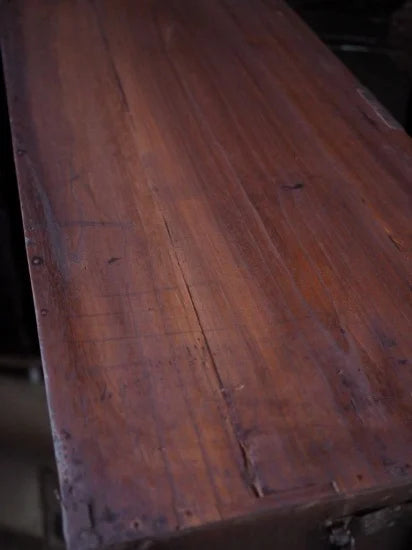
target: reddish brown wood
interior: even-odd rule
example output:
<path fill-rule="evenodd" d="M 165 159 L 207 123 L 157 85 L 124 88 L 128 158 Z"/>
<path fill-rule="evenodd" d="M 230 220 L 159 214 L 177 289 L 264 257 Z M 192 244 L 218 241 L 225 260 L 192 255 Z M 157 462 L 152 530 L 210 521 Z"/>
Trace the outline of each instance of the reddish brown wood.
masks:
<path fill-rule="evenodd" d="M 20 0 L 5 4 L 2 44 L 27 245 L 69 545 L 74 550 L 184 533 L 186 529 L 243 517 L 272 517 L 276 510 L 303 505 L 301 512 L 319 502 L 339 503 L 339 513 L 383 502 L 399 492 L 405 500 L 411 485 L 412 452 L 411 287 L 410 280 L 412 147 L 408 137 L 286 6 L 278 0 L 162 0 L 81 1 Z"/>

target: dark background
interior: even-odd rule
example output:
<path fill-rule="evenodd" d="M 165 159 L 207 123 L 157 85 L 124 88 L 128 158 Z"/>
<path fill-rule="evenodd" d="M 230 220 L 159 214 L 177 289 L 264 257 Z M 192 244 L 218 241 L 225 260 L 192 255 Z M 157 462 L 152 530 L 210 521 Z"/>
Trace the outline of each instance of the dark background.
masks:
<path fill-rule="evenodd" d="M 3 73 L 0 66 L 0 321 L 0 550 L 54 549 L 63 548 L 56 478 L 34 315 L 27 267 L 11 141 Z M 412 136 L 412 1 L 396 0 L 289 0 L 290 4 L 358 78 L 383 104 Z"/>

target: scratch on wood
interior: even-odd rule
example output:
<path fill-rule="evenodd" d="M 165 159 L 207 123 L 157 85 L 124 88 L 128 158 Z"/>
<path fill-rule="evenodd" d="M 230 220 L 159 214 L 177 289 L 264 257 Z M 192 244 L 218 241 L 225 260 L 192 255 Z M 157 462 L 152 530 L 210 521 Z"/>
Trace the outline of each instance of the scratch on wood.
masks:
<path fill-rule="evenodd" d="M 341 494 L 341 491 L 339 486 L 337 482 L 338 481 L 332 480 L 331 483 L 333 489 L 337 494 Z"/>
<path fill-rule="evenodd" d="M 243 461 L 245 474 L 248 480 L 248 485 L 251 489 L 254 495 L 260 498 L 264 496 L 262 488 L 255 471 L 253 463 L 250 460 L 245 444 L 239 436 L 239 423 L 236 419 L 236 415 L 233 409 L 233 404 L 229 393 L 225 387 L 215 360 L 213 355 L 194 300 L 190 287 L 187 281 L 173 242 L 171 232 L 166 219 L 161 214 L 175 257 L 179 269 L 184 283 L 200 329 L 214 371 L 217 379 L 220 390 L 229 412 L 232 429 L 238 443 Z"/>
<path fill-rule="evenodd" d="M 130 109 L 126 93 L 122 83 L 120 75 L 115 63 L 112 55 L 107 37 L 99 14 L 94 2 L 91 3 L 95 12 L 98 27 L 107 56 L 112 72 L 116 85 L 120 94 L 121 100 L 126 112 L 130 113 Z"/>
<path fill-rule="evenodd" d="M 248 481 L 254 493 L 257 498 L 261 498 L 265 496 L 261 483 L 257 475 L 256 469 L 254 463 L 247 446 L 244 442 L 239 439 L 238 440 L 244 462 L 244 468 L 246 473 L 248 477 Z"/>
<path fill-rule="evenodd" d="M 293 190 L 298 190 L 303 188 L 304 186 L 305 185 L 301 182 L 297 182 L 297 183 L 290 185 L 285 185 L 287 184 L 280 186 L 284 189 Z"/>
<path fill-rule="evenodd" d="M 391 234 L 387 232 L 387 235 L 389 239 L 392 243 L 398 250 L 402 250 L 402 246 L 399 240 L 398 240 Z"/>
<path fill-rule="evenodd" d="M 353 398 L 352 397 L 350 401 L 352 406 L 352 407 L 356 415 L 361 423 L 364 424 L 364 422 L 361 416 L 360 415 L 355 402 Z"/>

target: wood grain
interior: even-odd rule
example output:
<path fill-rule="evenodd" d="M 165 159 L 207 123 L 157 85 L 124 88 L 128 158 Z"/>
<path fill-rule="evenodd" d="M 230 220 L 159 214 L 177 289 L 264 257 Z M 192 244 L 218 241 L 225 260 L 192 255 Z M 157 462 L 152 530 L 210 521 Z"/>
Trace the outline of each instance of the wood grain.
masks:
<path fill-rule="evenodd" d="M 19 0 L 4 5 L 2 47 L 26 238 L 69 547 L 78 550 L 184 533 L 187 529 L 323 500 L 362 503 L 362 495 L 412 485 L 411 218 L 412 147 L 410 139 L 283 2 L 275 0 L 163 0 L 79 1 Z"/>

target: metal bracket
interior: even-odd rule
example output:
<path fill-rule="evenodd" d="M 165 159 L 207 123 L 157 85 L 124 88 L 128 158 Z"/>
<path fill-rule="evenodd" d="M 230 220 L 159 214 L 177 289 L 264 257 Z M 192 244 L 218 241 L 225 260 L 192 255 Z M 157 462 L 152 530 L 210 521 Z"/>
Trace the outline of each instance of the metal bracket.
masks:
<path fill-rule="evenodd" d="M 329 541 L 332 548 L 344 550 L 355 550 L 355 539 L 353 536 L 349 527 L 352 517 L 347 517 L 330 524 L 329 526 Z"/>

